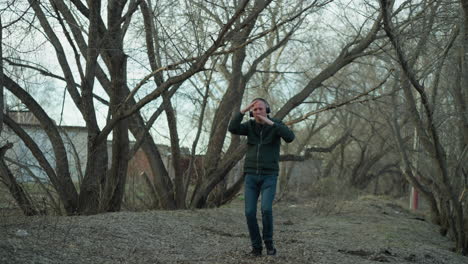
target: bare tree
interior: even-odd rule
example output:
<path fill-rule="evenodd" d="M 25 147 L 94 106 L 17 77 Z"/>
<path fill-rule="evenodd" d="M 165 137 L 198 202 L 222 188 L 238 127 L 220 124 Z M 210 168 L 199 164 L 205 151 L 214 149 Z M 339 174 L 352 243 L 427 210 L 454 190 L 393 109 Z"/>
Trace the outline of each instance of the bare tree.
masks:
<path fill-rule="evenodd" d="M 85 120 L 88 131 L 88 158 L 83 181 L 78 195 L 69 175 L 68 162 L 62 141 L 55 125 L 40 106 L 15 82 L 7 77 L 7 88 L 23 101 L 35 115 L 53 143 L 57 164 L 57 177 L 56 186 L 68 214 L 79 213 L 90 214 L 105 211 L 119 210 L 125 184 L 129 149 L 128 128 L 136 135 L 144 135 L 149 144 L 142 144 L 149 155 L 155 153 L 154 169 L 165 170 L 155 145 L 150 138 L 140 116 L 134 114 L 148 103 L 162 95 L 172 86 L 185 80 L 201 70 L 208 59 L 237 29 L 234 24 L 244 12 L 249 1 L 242 1 L 231 16 L 219 30 L 215 41 L 196 57 L 185 59 L 166 68 L 170 68 L 189 62 L 189 66 L 178 74 L 160 83 L 156 89 L 137 101 L 133 97 L 144 82 L 142 82 L 130 91 L 127 85 L 127 68 L 123 42 L 132 16 L 136 11 L 140 2 L 112 1 L 107 4 L 107 24 L 103 21 L 100 1 L 92 1 L 87 7 L 82 1 L 72 1 L 71 6 L 60 0 L 52 1 L 49 6 L 33 0 L 29 2 L 40 23 L 41 28 L 54 48 L 57 60 L 61 67 L 68 92 Z M 95 78 L 98 80 L 110 97 L 108 123 L 101 130 L 98 125 L 94 103 Z M 61 27 L 76 59 L 82 54 L 86 64 L 83 68 L 80 60 L 76 60 L 81 85 L 77 84 L 64 48 L 64 44 L 52 28 L 51 22 L 58 23 Z M 167 196 L 161 195 L 163 208 L 175 208 L 174 198 L 172 197 L 170 183 L 167 178 L 161 180 L 158 185 L 163 195 L 166 191 Z M 113 134 L 113 153 L 110 168 L 107 164 L 107 152 L 106 139 L 111 130 Z M 77 19 L 87 19 L 87 42 L 83 36 L 82 22 Z M 158 68 L 146 77 L 145 81 L 162 70 Z M 252 11 L 257 15 L 262 9 Z M 125 119 L 132 116 L 129 124 Z M 106 70 L 103 70 L 101 63 L 105 64 Z M 47 17 L 46 12 L 55 16 Z"/>
<path fill-rule="evenodd" d="M 449 164 L 447 157 L 447 152 L 442 140 L 443 135 L 437 127 L 435 112 L 425 85 L 420 80 L 415 69 L 415 63 L 420 53 L 424 48 L 427 42 L 427 38 L 433 27 L 433 20 L 429 19 L 425 28 L 426 34 L 422 35 L 419 41 L 416 49 L 416 53 L 411 56 L 407 56 L 401 43 L 401 39 L 396 30 L 394 24 L 391 20 L 391 14 L 393 6 L 392 1 L 380 1 L 384 16 L 384 26 L 386 33 L 392 44 L 395 50 L 398 62 L 407 81 L 403 83 L 404 92 L 408 105 L 411 110 L 413 119 L 424 149 L 428 152 L 430 158 L 435 166 L 431 176 L 425 183 L 423 179 L 419 180 L 415 177 L 407 157 L 402 154 L 402 159 L 405 166 L 405 173 L 410 182 L 423 193 L 428 196 L 434 195 L 436 199 L 430 198 L 431 202 L 437 201 L 437 208 L 434 204 L 431 209 L 436 210 L 436 215 L 440 216 L 439 223 L 444 227 L 449 229 L 451 235 L 456 243 L 456 251 L 465 255 L 468 251 L 467 237 L 464 223 L 466 220 L 466 213 L 464 210 L 463 202 L 460 198 L 459 189 L 455 180 L 462 171 L 459 165 L 453 167 Z M 421 113 L 424 117 L 419 115 L 420 113 L 417 108 L 415 98 L 411 90 L 411 86 L 413 87 L 420 99 L 422 108 Z M 438 3 L 433 3 L 428 6 L 431 6 L 434 15 L 438 7 Z M 465 159 L 464 151 L 457 158 L 459 164 Z M 400 137 L 399 142 L 400 150 L 404 155 L 405 151 Z M 433 186 L 430 191 L 426 190 L 426 184 L 429 182 Z M 395 124 L 396 129 L 399 129 L 396 122 Z"/>
<path fill-rule="evenodd" d="M 379 18 L 370 31 L 364 36 L 358 36 L 352 41 L 344 46 L 341 52 L 333 62 L 332 62 L 313 78 L 310 79 L 306 85 L 283 105 L 274 117 L 282 119 L 290 112 L 299 105 L 328 79 L 344 67 L 359 57 L 364 55 L 364 51 L 374 40 L 379 29 Z M 210 154 L 210 148 L 207 153 L 208 158 L 205 164 L 208 177 L 197 189 L 192 199 L 192 206 L 197 207 L 203 207 L 210 192 L 218 183 L 222 181 L 227 172 L 232 168 L 243 155 L 245 151 L 244 145 L 239 146 L 239 139 L 233 138 L 229 147 L 224 156 Z M 224 142 L 224 136 L 217 135 L 217 133 L 225 134 L 225 131 L 229 118 L 226 118 L 226 111 L 232 113 L 233 109 L 226 106 L 235 105 L 237 110 L 240 105 L 240 96 L 236 101 L 232 101 L 238 93 L 227 91 L 217 110 L 219 121 L 214 120 L 213 127 L 221 132 L 212 132 L 210 139 L 210 147 L 213 143 L 212 149 L 220 149 L 220 145 Z M 244 87 L 247 83 L 249 75 L 247 73 L 241 80 L 240 87 Z M 230 78 L 234 81 L 238 80 L 237 76 L 236 78 Z M 242 94 L 243 89 L 238 91 Z M 232 62 L 238 62 L 236 59 Z M 241 69 L 240 65 L 236 67 Z"/>
<path fill-rule="evenodd" d="M 35 14 L 20 18 L 20 22 L 31 25 L 31 30 L 45 35 L 52 48 L 61 73 L 54 72 L 54 68 L 27 62 L 10 64 L 11 68 L 26 68 L 64 84 L 68 94 L 85 122 L 88 135 L 86 168 L 78 191 L 71 180 L 64 142 L 51 118 L 21 84 L 21 80 L 10 74 L 5 75 L 6 87 L 32 111 L 52 142 L 57 163 L 55 168 L 42 159 L 40 153 L 31 141 L 28 145 L 53 184 L 68 214 L 88 214 L 120 210 L 126 179 L 128 160 L 140 149 L 146 152 L 154 179 L 151 189 L 161 209 L 199 208 L 222 204 L 232 199 L 242 186 L 242 177 L 237 179 L 231 187 L 225 184 L 229 172 L 242 158 L 246 149 L 240 138 L 228 135 L 227 128 L 230 116 L 252 97 L 266 96 L 278 110 L 274 117 L 297 123 L 303 121 L 311 110 L 309 100 L 321 97 L 336 99 L 328 102 L 328 111 L 340 107 L 340 103 L 359 94 L 363 96 L 378 92 L 369 89 L 369 83 L 379 83 L 383 70 L 369 71 L 373 78 L 366 76 L 352 78 L 353 74 L 364 74 L 363 64 L 373 64 L 376 59 L 367 61 L 362 58 L 384 56 L 388 48 L 381 32 L 381 15 L 376 10 L 354 29 L 355 35 L 345 37 L 336 44 L 338 51 L 318 66 L 313 63 L 299 65 L 298 47 L 313 50 L 312 26 L 304 22 L 332 1 L 238 1 L 224 5 L 195 0 L 179 1 L 173 7 L 164 1 L 110 1 L 104 11 L 99 0 L 93 2 L 53 0 L 47 2 L 27 1 Z M 304 132 L 304 145 L 291 147 L 283 158 L 305 158 L 312 152 L 331 153 L 324 173 L 331 174 L 334 167 L 338 168 L 338 175 L 345 175 L 351 179 L 353 174 L 357 185 L 365 185 L 392 168 L 396 144 L 384 141 L 390 130 L 382 132 L 381 115 L 369 118 L 381 105 L 373 105 L 369 108 L 353 106 L 320 119 L 311 133 Z M 183 167 L 182 138 L 188 133 L 179 125 L 185 121 L 178 111 L 178 100 L 190 92 L 191 100 L 198 102 L 192 147 L 186 172 Z M 166 166 L 157 146 L 158 140 L 150 132 L 166 130 L 171 146 L 171 164 Z M 102 106 L 108 111 L 105 125 L 99 125 L 97 109 Z M 328 138 L 317 148 L 304 147 L 314 137 Z M 282 92 L 291 74 L 297 79 L 290 92 Z M 203 160 L 195 157 L 202 138 L 206 144 Z M 129 77 L 136 64 L 143 73 L 134 81 Z M 107 151 L 107 139 L 112 132 L 112 152 L 110 163 Z M 135 146 L 130 148 L 128 131 L 136 138 Z M 29 139 L 18 129 L 13 129 L 26 143 Z M 166 117 L 167 125 L 157 121 L 163 112 Z M 332 136 L 322 134 L 335 130 Z M 346 131 L 339 136 L 336 131 Z M 173 169 L 174 177 L 168 172 Z M 195 186 L 188 188 L 193 181 Z"/>

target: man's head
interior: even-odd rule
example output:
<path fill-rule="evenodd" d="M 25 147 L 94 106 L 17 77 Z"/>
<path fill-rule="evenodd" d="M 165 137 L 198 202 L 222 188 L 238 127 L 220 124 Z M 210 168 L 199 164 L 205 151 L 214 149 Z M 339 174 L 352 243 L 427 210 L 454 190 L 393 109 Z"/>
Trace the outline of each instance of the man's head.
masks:
<path fill-rule="evenodd" d="M 270 108 L 268 103 L 265 99 L 261 98 L 257 98 L 252 101 L 254 103 L 250 111 L 250 116 L 253 117 L 258 121 L 261 121 L 256 117 L 259 115 L 266 117 L 270 112 Z"/>

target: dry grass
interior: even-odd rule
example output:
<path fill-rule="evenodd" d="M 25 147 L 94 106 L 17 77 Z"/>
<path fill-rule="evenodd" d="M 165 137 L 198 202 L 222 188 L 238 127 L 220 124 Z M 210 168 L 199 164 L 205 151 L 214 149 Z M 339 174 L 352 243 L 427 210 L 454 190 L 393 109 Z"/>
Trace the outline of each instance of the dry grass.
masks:
<path fill-rule="evenodd" d="M 467 263 L 467 258 L 451 252 L 452 242 L 438 234 L 436 226 L 419 219 L 419 215 L 414 215 L 392 201 L 380 197 L 366 196 L 350 201 L 340 201 L 334 206 L 327 207 L 324 201 L 315 200 L 300 203 L 282 202 L 275 204 L 275 237 L 279 254 L 274 257 L 264 257 L 253 259 L 243 255 L 249 250 L 249 245 L 243 213 L 242 202 L 238 200 L 227 206 L 218 209 L 196 210 L 131 212 L 110 213 L 92 216 L 64 217 L 51 216 L 29 217 L 20 217 L 1 212 L 0 236 L 5 239 L 0 240 L 0 263 L 319 263 L 373 263 L 380 262 L 403 263 L 445 263 L 449 264 Z M 19 237 L 16 233 L 20 229 L 25 230 L 29 235 Z M 320 211 L 327 208 L 326 213 Z"/>

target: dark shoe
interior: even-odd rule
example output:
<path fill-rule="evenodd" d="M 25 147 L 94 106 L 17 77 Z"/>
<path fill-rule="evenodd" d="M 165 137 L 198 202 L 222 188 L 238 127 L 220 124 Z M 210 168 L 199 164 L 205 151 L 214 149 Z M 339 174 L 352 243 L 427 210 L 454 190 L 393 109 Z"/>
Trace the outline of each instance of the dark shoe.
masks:
<path fill-rule="evenodd" d="M 262 256 L 262 248 L 252 248 L 251 252 L 250 252 L 246 255 L 254 257 L 258 257 Z"/>
<path fill-rule="evenodd" d="M 274 256 L 272 255 L 276 255 L 277 251 L 275 247 L 274 246 L 272 241 L 265 241 L 265 245 L 267 250 L 267 255 Z"/>
<path fill-rule="evenodd" d="M 273 256 L 276 255 L 277 251 L 276 248 L 271 248 L 273 249 L 267 249 L 267 255 Z"/>

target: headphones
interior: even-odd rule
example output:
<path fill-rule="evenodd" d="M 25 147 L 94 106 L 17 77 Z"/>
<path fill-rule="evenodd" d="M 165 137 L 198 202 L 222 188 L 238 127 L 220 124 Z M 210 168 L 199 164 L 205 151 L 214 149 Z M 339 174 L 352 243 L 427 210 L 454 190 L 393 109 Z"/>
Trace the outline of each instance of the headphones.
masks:
<path fill-rule="evenodd" d="M 271 112 L 269 104 L 265 99 L 258 97 L 260 98 L 256 98 L 251 101 L 252 102 L 257 101 L 255 100 L 259 100 L 263 102 L 264 102 L 264 103 L 266 107 L 266 113 L 269 114 Z M 252 111 L 249 111 L 249 113 L 250 117 L 254 117 Z"/>

